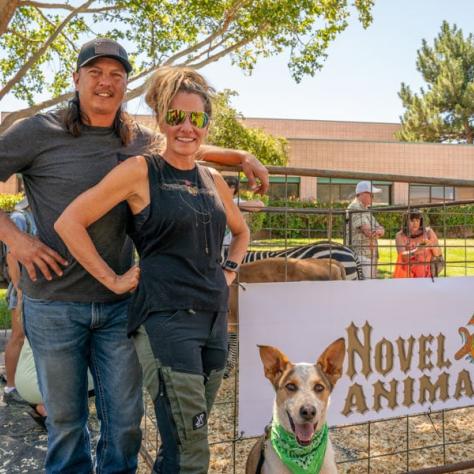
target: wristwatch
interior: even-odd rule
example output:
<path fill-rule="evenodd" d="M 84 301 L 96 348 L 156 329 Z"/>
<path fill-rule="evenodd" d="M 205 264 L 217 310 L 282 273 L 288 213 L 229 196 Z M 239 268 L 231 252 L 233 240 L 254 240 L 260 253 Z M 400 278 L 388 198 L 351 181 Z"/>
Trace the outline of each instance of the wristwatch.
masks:
<path fill-rule="evenodd" d="M 238 272 L 239 270 L 240 265 L 236 262 L 228 259 L 222 264 L 222 268 L 225 270 L 231 271 L 234 272 Z"/>

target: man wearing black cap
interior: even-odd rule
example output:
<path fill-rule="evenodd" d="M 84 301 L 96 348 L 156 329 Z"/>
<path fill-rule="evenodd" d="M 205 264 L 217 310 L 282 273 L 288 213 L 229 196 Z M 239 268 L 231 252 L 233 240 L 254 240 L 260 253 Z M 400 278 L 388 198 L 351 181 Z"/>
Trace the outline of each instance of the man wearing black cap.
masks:
<path fill-rule="evenodd" d="M 24 321 L 26 333 L 33 350 L 42 394 L 47 409 L 48 447 L 45 472 L 91 473 L 93 469 L 87 426 L 87 371 L 89 367 L 94 379 L 97 411 L 101 424 L 100 439 L 97 448 L 96 473 L 134 473 L 137 466 L 137 454 L 141 443 L 140 422 L 142 415 L 141 374 L 133 346 L 126 336 L 128 298 L 110 292 L 84 270 L 69 254 L 54 230 L 53 224 L 65 208 L 75 197 L 96 184 L 120 161 L 144 152 L 153 139 L 152 134 L 132 120 L 122 109 L 128 74 L 132 69 L 126 52 L 117 42 L 107 39 L 97 39 L 85 44 L 79 53 L 76 71 L 73 75 L 76 93 L 74 98 L 65 109 L 38 115 L 15 124 L 0 136 L 0 182 L 19 172 L 23 174 L 26 192 L 38 227 L 38 240 L 17 230 L 4 213 L 0 213 L 0 239 L 8 245 L 13 256 L 23 264 L 22 286 L 24 297 Z M 127 205 L 119 205 L 88 229 L 98 251 L 116 273 L 125 273 L 132 263 L 132 246 L 126 235 Z M 211 147 L 202 151 L 202 158 L 229 164 L 241 163 L 252 181 L 256 172 L 266 188 L 268 181 L 266 171 L 253 156 L 237 151 L 225 151 Z"/>

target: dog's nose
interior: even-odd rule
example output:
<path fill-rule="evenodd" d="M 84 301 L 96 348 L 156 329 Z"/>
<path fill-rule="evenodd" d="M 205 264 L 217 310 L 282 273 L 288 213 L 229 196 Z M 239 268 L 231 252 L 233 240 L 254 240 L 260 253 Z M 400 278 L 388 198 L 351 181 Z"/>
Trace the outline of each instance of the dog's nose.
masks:
<path fill-rule="evenodd" d="M 316 413 L 316 408 L 312 405 L 307 404 L 300 407 L 300 416 L 305 420 L 309 421 L 313 419 L 315 417 Z"/>

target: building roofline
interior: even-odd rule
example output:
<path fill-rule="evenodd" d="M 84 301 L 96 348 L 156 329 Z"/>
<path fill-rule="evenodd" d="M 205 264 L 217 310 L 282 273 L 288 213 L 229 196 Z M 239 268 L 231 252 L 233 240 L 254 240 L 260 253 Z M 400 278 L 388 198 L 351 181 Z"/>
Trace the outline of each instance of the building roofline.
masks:
<path fill-rule="evenodd" d="M 373 124 L 378 125 L 388 125 L 401 126 L 401 123 L 397 122 L 378 122 L 366 121 L 344 120 L 336 120 L 314 119 L 292 118 L 283 118 L 279 117 L 275 118 L 267 117 L 243 116 L 243 120 L 253 119 L 256 120 L 284 121 L 290 121 L 297 122 L 295 121 L 318 122 L 325 122 L 347 124 L 360 124 L 369 125 Z M 141 113 L 137 114 L 131 114 L 137 116 L 154 117 L 152 114 L 146 114 Z"/>
<path fill-rule="evenodd" d="M 348 124 L 363 124 L 368 125 L 372 124 L 381 125 L 388 125 L 401 126 L 401 123 L 397 122 L 379 122 L 367 121 L 345 120 L 336 120 L 314 119 L 292 118 L 285 118 L 255 117 L 250 117 L 244 116 L 243 118 L 244 120 L 251 119 L 259 120 L 286 121 L 296 121 L 319 122 L 343 123 Z"/>
<path fill-rule="evenodd" d="M 450 143 L 428 142 L 411 142 L 399 141 L 377 140 L 352 139 L 336 138 L 324 138 L 304 137 L 306 138 L 298 137 L 283 137 L 289 141 L 295 141 L 299 140 L 304 141 L 339 142 L 348 142 L 378 144 L 401 145 L 405 145 L 444 146 L 454 146 L 458 147 L 462 146 L 469 147 L 474 147 L 474 144 L 462 143 Z"/>

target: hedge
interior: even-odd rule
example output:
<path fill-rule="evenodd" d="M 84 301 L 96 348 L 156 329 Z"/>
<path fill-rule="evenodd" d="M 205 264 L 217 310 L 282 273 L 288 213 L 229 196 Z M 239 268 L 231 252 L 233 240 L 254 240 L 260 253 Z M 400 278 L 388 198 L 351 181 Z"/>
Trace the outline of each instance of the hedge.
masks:
<path fill-rule="evenodd" d="M 250 192 L 241 192 L 240 196 L 244 199 L 261 199 L 268 207 L 287 207 L 292 211 L 287 214 L 283 213 L 274 213 L 256 212 L 247 214 L 247 220 L 253 236 L 262 231 L 270 232 L 273 237 L 303 238 L 312 237 L 320 232 L 322 238 L 326 238 L 330 218 L 332 218 L 332 238 L 343 237 L 345 219 L 343 215 L 313 214 L 296 214 L 293 210 L 298 209 L 312 208 L 327 209 L 331 207 L 328 203 L 319 203 L 315 201 L 301 200 L 297 198 L 292 198 L 287 201 L 283 200 L 272 200 L 265 196 L 255 196 Z M 460 237 L 474 237 L 474 205 L 463 205 L 444 208 L 434 208 L 426 210 L 425 214 L 430 225 L 440 235 L 453 238 Z M 394 237 L 395 233 L 400 229 L 403 211 L 398 212 L 376 212 L 377 221 L 386 229 L 386 238 Z M 25 196 L 21 193 L 16 194 L 0 194 L 0 209 L 7 212 L 11 212 L 16 204 Z M 346 209 L 349 202 L 332 203 L 332 209 Z"/>
<path fill-rule="evenodd" d="M 254 213 L 248 218 L 253 235 L 261 230 L 275 238 L 310 238 L 316 235 L 321 238 L 326 238 L 330 220 L 332 220 L 332 238 L 340 238 L 344 235 L 345 215 L 311 214 L 298 214 L 293 211 L 297 209 L 313 208 L 324 209 L 346 209 L 350 202 L 333 203 L 331 207 L 328 203 L 322 203 L 294 198 L 287 200 L 269 200 L 268 207 L 289 207 L 290 213 Z M 425 211 L 427 223 L 440 235 L 453 238 L 460 237 L 474 237 L 474 205 L 462 205 L 443 208 L 432 208 Z M 376 212 L 376 219 L 385 229 L 387 238 L 394 237 L 401 227 L 403 211 L 394 211 L 390 212 Z"/>
<path fill-rule="evenodd" d="M 23 199 L 24 195 L 23 193 L 13 194 L 0 193 L 0 210 L 2 210 L 6 212 L 11 212 L 14 210 L 14 206 L 20 201 Z"/>

